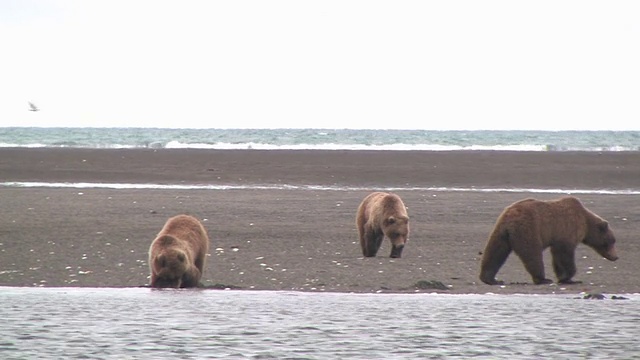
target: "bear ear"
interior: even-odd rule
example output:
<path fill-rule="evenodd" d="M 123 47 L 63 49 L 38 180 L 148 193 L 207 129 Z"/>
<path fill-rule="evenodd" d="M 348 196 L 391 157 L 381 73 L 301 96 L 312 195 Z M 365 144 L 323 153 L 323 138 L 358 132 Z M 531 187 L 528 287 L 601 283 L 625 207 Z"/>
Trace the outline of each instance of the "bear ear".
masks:
<path fill-rule="evenodd" d="M 608 229 L 608 223 L 607 221 L 603 221 L 598 224 L 599 231 L 600 230 L 602 232 L 606 232 Z"/>

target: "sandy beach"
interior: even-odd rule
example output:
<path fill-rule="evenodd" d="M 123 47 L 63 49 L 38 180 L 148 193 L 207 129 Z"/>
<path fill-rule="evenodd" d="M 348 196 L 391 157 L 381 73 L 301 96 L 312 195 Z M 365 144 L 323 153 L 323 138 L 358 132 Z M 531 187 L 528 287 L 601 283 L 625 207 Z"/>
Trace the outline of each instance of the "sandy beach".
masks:
<path fill-rule="evenodd" d="M 220 190 L 187 190 L 15 187 L 0 187 L 0 286 L 55 286 L 120 287 L 145 286 L 148 282 L 147 251 L 152 240 L 168 218 L 182 212 L 201 218 L 211 237 L 211 251 L 203 281 L 206 286 L 251 289 L 354 292 L 551 293 L 600 292 L 604 293 L 640 293 L 639 265 L 640 251 L 640 194 L 576 194 L 588 208 L 609 221 L 617 237 L 619 261 L 609 262 L 584 245 L 577 247 L 577 279 L 584 283 L 573 285 L 533 285 L 519 260 L 512 254 L 497 276 L 508 283 L 504 287 L 481 284 L 478 279 L 480 253 L 499 213 L 509 204 L 524 198 L 554 199 L 562 194 L 508 191 L 492 192 L 468 191 L 477 188 L 507 189 L 640 190 L 640 152 L 496 152 L 317 151 L 48 149 L 0 148 L 0 182 L 69 182 L 248 186 L 244 189 Z M 372 191 L 389 187 L 415 190 L 396 190 L 407 206 L 411 220 L 411 237 L 401 259 L 389 259 L 389 244 L 386 240 L 376 258 L 362 258 L 355 226 L 355 212 L 362 198 Z M 299 189 L 251 189 L 251 185 L 329 186 L 332 190 Z M 446 290 L 416 288 L 416 284 L 432 281 L 446 285 Z M 547 277 L 554 279 L 549 251 L 544 252 Z M 440 191 L 441 187 L 467 189 L 463 191 Z"/>

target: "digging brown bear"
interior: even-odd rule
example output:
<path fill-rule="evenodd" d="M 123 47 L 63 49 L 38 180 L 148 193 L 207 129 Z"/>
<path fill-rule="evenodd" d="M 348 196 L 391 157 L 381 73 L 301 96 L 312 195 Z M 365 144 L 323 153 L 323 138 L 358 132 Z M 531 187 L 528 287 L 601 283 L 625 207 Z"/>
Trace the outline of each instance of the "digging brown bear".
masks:
<path fill-rule="evenodd" d="M 512 250 L 520 258 L 535 284 L 545 284 L 553 282 L 546 278 L 543 261 L 543 250 L 550 247 L 554 269 L 558 282 L 564 284 L 579 283 L 572 279 L 576 272 L 575 249 L 581 242 L 591 247 L 599 254 L 609 260 L 614 261 L 618 259 L 615 246 L 616 239 L 607 221 L 585 208 L 576 197 L 566 197 L 555 200 L 545 201 L 527 199 L 516 202 L 506 208 L 499 217 L 485 247 L 481 263 L 480 280 L 491 285 L 504 283 L 494 278 Z"/>
<path fill-rule="evenodd" d="M 206 257 L 209 247 L 209 239 L 205 229 L 197 218 L 187 215 L 178 215 L 167 220 L 164 226 L 152 243 L 149 252 L 149 263 L 151 274 L 151 287 L 158 288 L 182 288 L 197 287 L 203 274 Z"/>
<path fill-rule="evenodd" d="M 409 217 L 405 206 L 400 197 L 394 194 L 382 192 L 373 192 L 364 198 L 358 209 L 356 219 L 356 225 L 358 229 L 362 252 L 365 257 L 375 257 L 380 247 L 384 237 L 388 237 L 392 245 L 390 258 L 400 258 L 404 247 L 408 240 L 409 232 Z"/>

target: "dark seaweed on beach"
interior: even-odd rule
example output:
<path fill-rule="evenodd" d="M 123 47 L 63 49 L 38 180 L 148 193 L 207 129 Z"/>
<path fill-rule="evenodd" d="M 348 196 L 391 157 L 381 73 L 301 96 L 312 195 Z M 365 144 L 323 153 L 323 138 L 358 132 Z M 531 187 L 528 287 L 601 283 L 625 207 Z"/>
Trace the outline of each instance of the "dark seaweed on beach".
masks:
<path fill-rule="evenodd" d="M 589 293 L 587 294 L 586 294 L 582 297 L 576 298 L 578 299 L 599 300 L 603 300 L 608 298 L 603 294 L 599 293 Z M 617 295 L 613 295 L 609 298 L 612 300 L 629 300 L 626 297 Z"/>
<path fill-rule="evenodd" d="M 414 284 L 414 287 L 418 289 L 430 289 L 443 290 L 447 290 L 449 289 L 446 285 L 439 281 L 434 280 L 430 281 L 424 280 L 420 280 Z"/>

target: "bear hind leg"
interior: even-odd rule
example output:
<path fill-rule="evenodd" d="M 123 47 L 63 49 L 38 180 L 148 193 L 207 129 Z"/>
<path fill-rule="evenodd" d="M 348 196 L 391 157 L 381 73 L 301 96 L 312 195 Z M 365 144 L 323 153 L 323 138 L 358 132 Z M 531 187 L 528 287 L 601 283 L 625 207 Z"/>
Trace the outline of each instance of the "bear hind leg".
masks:
<path fill-rule="evenodd" d="M 582 282 L 571 280 L 576 273 L 575 256 L 575 249 L 564 246 L 552 246 L 551 251 L 553 262 L 553 266 L 558 282 L 562 284 L 571 284 L 580 283 Z"/>
<path fill-rule="evenodd" d="M 542 249 L 531 249 L 526 253 L 520 254 L 516 253 L 524 264 L 525 268 L 530 275 L 534 284 L 538 285 L 541 284 L 549 284 L 553 282 L 553 281 L 545 277 L 545 272 L 542 253 Z"/>

